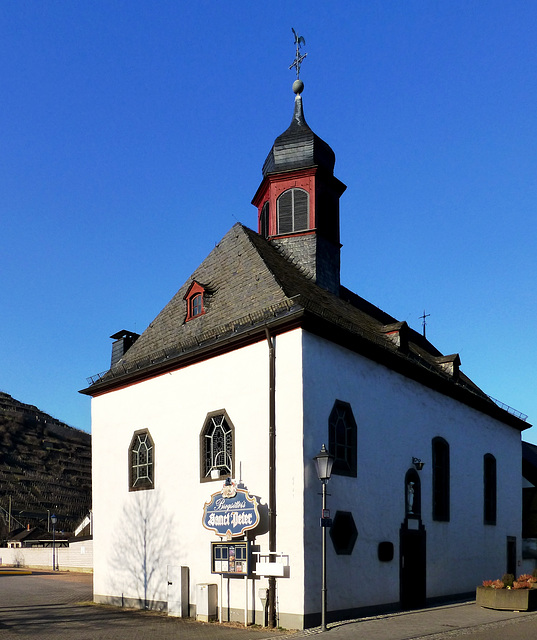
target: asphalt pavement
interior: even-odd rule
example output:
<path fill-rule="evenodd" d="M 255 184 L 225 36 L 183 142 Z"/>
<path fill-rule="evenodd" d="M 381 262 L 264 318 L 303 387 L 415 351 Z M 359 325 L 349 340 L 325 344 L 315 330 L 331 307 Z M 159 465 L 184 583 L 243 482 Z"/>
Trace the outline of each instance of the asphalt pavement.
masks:
<path fill-rule="evenodd" d="M 170 617 L 162 613 L 118 608 L 92 604 L 92 574 L 34 572 L 29 575 L 8 575 L 0 569 L 0 640 L 132 640 L 284 640 L 302 638 L 322 634 L 319 628 L 302 631 L 273 631 L 266 629 L 214 623 L 206 623 Z M 537 612 L 506 612 L 484 609 L 471 602 L 463 602 L 424 609 L 329 624 L 324 636 L 329 640 L 415 640 L 420 639 L 437 640 L 463 636 L 488 640 L 494 638 L 514 639 L 537 638 Z"/>

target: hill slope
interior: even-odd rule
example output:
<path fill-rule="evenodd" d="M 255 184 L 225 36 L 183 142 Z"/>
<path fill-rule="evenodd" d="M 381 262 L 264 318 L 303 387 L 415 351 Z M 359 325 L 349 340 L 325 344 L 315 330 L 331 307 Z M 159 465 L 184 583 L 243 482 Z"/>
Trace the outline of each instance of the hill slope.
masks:
<path fill-rule="evenodd" d="M 54 513 L 58 516 L 58 529 L 72 531 L 91 508 L 91 435 L 69 426 L 32 406 L 19 402 L 6 393 L 0 392 L 0 511 L 7 525 L 7 515 L 11 498 L 12 529 L 19 524 L 46 527 L 48 515 Z"/>

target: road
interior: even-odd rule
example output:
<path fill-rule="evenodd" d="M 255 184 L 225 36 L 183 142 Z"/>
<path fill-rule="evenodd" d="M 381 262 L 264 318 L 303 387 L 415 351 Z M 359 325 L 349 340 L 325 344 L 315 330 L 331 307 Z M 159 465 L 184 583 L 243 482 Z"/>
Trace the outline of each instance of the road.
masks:
<path fill-rule="evenodd" d="M 0 640 L 148 640 L 284 640 L 294 640 L 319 634 L 318 629 L 294 634 L 250 627 L 210 624 L 170 617 L 162 613 L 124 609 L 92 604 L 92 575 L 42 572 L 29 575 L 4 575 L 0 569 Z M 470 640 L 537 640 L 537 612 L 505 612 L 483 609 L 471 601 L 414 611 L 330 624 L 327 632 L 321 635 L 328 640 L 448 640 L 455 637 Z"/>

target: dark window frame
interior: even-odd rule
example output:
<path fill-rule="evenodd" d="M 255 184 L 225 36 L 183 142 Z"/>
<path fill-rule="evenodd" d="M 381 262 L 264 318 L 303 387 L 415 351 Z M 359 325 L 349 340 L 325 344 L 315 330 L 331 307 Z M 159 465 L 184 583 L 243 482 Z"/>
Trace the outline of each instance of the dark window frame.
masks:
<path fill-rule="evenodd" d="M 332 474 L 353 477 L 357 477 L 357 426 L 350 403 L 339 400 L 336 400 L 331 411 L 328 422 L 329 427 L 328 432 L 329 451 L 335 458 L 332 470 Z"/>
<path fill-rule="evenodd" d="M 150 490 L 155 488 L 155 448 L 154 441 L 148 429 L 142 429 L 134 432 L 130 442 L 128 454 L 129 472 L 129 491 Z"/>
<path fill-rule="evenodd" d="M 224 408 L 207 414 L 200 435 L 200 482 L 218 481 L 229 477 L 234 478 L 235 444 L 235 428 Z M 220 475 L 216 478 L 211 477 L 212 469 L 220 469 Z M 218 432 L 219 442 L 215 440 L 215 432 Z M 218 451 L 215 451 L 215 441 L 218 446 Z"/>
<path fill-rule="evenodd" d="M 450 453 L 448 441 L 441 437 L 435 437 L 432 441 L 433 481 L 432 503 L 433 511 L 432 517 L 434 521 L 450 522 Z"/>
<path fill-rule="evenodd" d="M 484 524 L 489 525 L 496 525 L 497 521 L 497 463 L 494 455 L 488 453 L 483 456 L 483 508 Z"/>

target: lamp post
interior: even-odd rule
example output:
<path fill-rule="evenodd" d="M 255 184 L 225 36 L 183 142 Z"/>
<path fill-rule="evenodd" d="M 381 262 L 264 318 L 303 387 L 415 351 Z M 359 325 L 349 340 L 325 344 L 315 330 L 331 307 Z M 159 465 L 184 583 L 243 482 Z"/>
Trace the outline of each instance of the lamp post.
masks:
<path fill-rule="evenodd" d="M 326 530 L 331 524 L 331 520 L 326 505 L 326 485 L 331 476 L 331 473 L 334 460 L 334 456 L 328 452 L 323 444 L 320 452 L 314 458 L 319 479 L 322 484 L 322 514 L 320 523 L 322 534 L 322 585 L 321 594 L 322 598 L 321 619 L 321 630 L 326 632 L 327 591 L 326 576 Z"/>
<path fill-rule="evenodd" d="M 53 542 L 53 546 L 52 565 L 53 571 L 56 571 L 56 567 L 55 538 L 55 531 L 57 520 L 57 516 L 53 514 L 53 515 L 50 516 L 50 520 L 52 524 Z"/>

